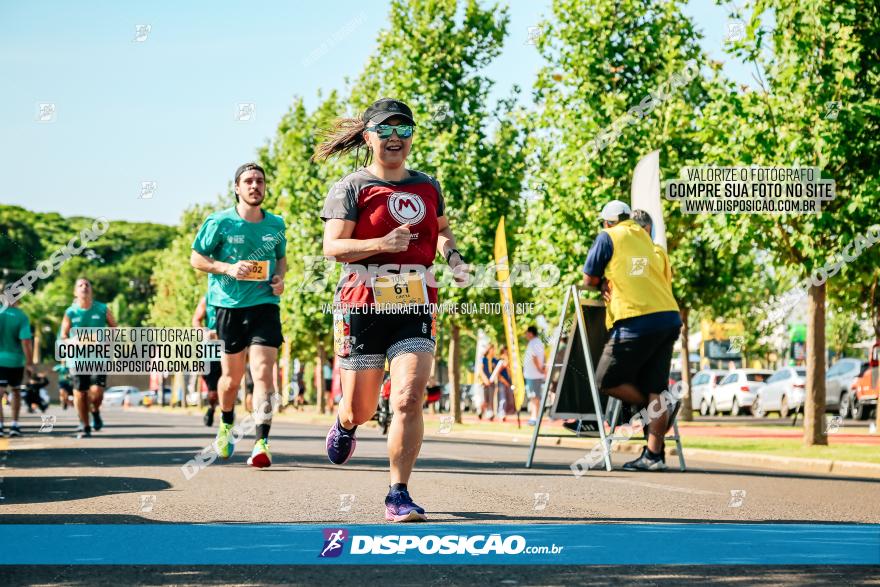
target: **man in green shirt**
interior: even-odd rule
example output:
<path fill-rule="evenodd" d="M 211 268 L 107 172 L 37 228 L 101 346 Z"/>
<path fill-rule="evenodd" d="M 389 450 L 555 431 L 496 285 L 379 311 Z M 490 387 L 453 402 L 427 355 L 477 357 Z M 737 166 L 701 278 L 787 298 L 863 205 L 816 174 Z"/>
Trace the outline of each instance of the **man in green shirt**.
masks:
<path fill-rule="evenodd" d="M 234 177 L 236 206 L 210 214 L 199 231 L 192 245 L 191 263 L 194 268 L 209 274 L 208 304 L 216 307 L 216 328 L 218 336 L 225 344 L 219 387 L 221 418 L 215 446 L 220 457 L 229 458 L 233 453 L 235 441 L 232 437 L 235 401 L 248 359 L 254 383 L 254 418 L 257 425 L 257 440 L 247 464 L 261 468 L 271 466 L 268 438 L 273 408 L 270 398 L 275 395 L 274 373 L 279 348 L 283 342 L 279 308 L 280 296 L 284 288 L 283 279 L 287 269 L 285 226 L 283 219 L 262 209 L 266 187 L 264 170 L 254 162 L 239 166 Z"/>
<path fill-rule="evenodd" d="M 65 361 L 54 366 L 53 369 L 58 375 L 58 385 L 60 402 L 63 410 L 67 410 L 72 405 L 73 397 L 73 389 L 70 377 L 69 369 Z"/>
<path fill-rule="evenodd" d="M 65 312 L 61 328 L 62 341 L 70 338 L 71 329 L 80 328 L 117 327 L 116 322 L 110 310 L 106 304 L 94 300 L 91 281 L 84 277 L 76 279 L 74 290 L 75 301 Z M 74 402 L 80 421 L 80 425 L 77 430 L 77 438 L 90 437 L 92 428 L 89 422 L 89 412 L 91 411 L 94 431 L 99 431 L 103 426 L 100 409 L 106 384 L 106 374 L 79 374 L 73 371 Z"/>
<path fill-rule="evenodd" d="M 204 417 L 204 424 L 209 427 L 213 425 L 215 410 L 218 403 L 218 384 L 221 374 L 221 366 L 219 361 L 211 361 L 209 368 L 209 372 L 203 376 L 207 389 L 208 408 Z M 201 297 L 192 319 L 192 328 L 204 328 L 207 332 L 206 339 L 217 340 L 216 325 L 216 308 L 208 303 L 205 295 Z"/>
<path fill-rule="evenodd" d="M 20 394 L 22 389 L 21 384 L 25 371 L 31 369 L 33 352 L 32 337 L 29 321 L 25 313 L 13 302 L 9 306 L 0 310 L 0 401 L 9 387 L 11 391 L 12 419 L 9 436 L 22 436 L 18 421 L 21 402 Z M 5 436 L 2 405 L 0 405 L 0 432 Z"/>

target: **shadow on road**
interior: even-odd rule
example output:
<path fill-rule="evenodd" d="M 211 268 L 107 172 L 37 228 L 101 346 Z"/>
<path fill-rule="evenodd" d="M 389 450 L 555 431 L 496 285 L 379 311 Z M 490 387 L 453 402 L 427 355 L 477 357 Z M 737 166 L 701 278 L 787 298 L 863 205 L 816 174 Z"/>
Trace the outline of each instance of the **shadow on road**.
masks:
<path fill-rule="evenodd" d="M 179 467 L 194 456 L 199 449 L 175 447 L 147 447 L 99 448 L 86 445 L 81 447 L 45 448 L 23 451 L 12 451 L 7 466 L 13 469 L 83 468 L 163 466 Z"/>
<path fill-rule="evenodd" d="M 92 498 L 98 496 L 133 493 L 160 491 L 171 488 L 170 484 L 163 480 L 147 478 L 103 476 L 33 477 L 16 476 L 6 478 L 4 485 L 6 504 L 21 504 L 44 503 Z"/>
<path fill-rule="evenodd" d="M 0 514 L 0 524 L 48 524 L 52 525 L 63 524 L 169 524 L 176 523 L 158 520 L 135 515 L 121 514 L 92 514 L 88 513 L 76 514 L 28 514 Z"/>

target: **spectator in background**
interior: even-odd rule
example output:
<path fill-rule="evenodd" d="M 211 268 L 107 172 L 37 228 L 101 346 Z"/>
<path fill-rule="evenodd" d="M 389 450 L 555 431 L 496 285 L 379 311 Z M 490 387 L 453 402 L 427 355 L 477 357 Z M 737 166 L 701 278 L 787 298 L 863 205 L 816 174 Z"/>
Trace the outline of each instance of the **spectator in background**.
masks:
<path fill-rule="evenodd" d="M 68 366 L 64 363 L 60 363 L 53 367 L 53 370 L 58 373 L 58 382 L 60 402 L 63 410 L 69 409 L 67 408 L 73 405 L 73 389 Z"/>
<path fill-rule="evenodd" d="M 25 402 L 29 413 L 34 413 L 37 408 L 44 413 L 49 408 L 48 394 L 45 388 L 49 385 L 49 381 L 41 371 L 30 376 L 25 391 Z"/>
<path fill-rule="evenodd" d="M 332 392 L 333 374 L 333 369 L 329 362 L 325 362 L 323 366 L 323 375 L 325 399 L 325 405 L 332 414 L 334 405 L 334 400 Z"/>
<path fill-rule="evenodd" d="M 293 363 L 292 387 L 295 389 L 294 406 L 297 409 L 301 409 L 305 404 L 305 392 L 304 369 L 302 362 L 297 357 Z"/>
<path fill-rule="evenodd" d="M 493 373 L 496 385 L 497 407 L 496 412 L 501 418 L 502 423 L 506 421 L 506 417 L 514 412 L 514 400 L 512 392 L 512 380 L 509 367 L 509 361 L 508 350 L 506 346 L 501 346 L 499 350 L 498 362 Z"/>
<path fill-rule="evenodd" d="M 540 396 L 546 375 L 544 346 L 538 335 L 537 327 L 533 325 L 528 327 L 525 337 L 528 341 L 523 362 L 523 374 L 529 406 L 529 416 L 528 425 L 536 425 L 539 418 Z"/>
<path fill-rule="evenodd" d="M 492 408 L 494 404 L 495 389 L 495 385 L 491 380 L 492 375 L 498 360 L 495 356 L 495 348 L 493 343 L 489 343 L 485 349 L 482 356 L 480 365 L 479 374 L 480 383 L 482 388 L 482 401 L 477 415 L 480 420 L 487 415 L 487 419 L 492 419 L 493 415 Z"/>

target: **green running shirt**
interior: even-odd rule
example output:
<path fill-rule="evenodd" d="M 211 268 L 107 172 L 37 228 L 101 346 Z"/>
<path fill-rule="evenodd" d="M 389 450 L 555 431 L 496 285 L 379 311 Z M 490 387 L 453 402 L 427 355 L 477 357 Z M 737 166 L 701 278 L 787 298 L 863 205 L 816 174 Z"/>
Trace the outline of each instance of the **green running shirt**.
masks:
<path fill-rule="evenodd" d="M 28 318 L 23 311 L 16 307 L 8 307 L 0 311 L 0 367 L 13 368 L 24 367 L 26 363 L 21 341 L 31 339 L 32 335 Z"/>
<path fill-rule="evenodd" d="M 280 297 L 274 295 L 269 284 L 278 260 L 286 255 L 285 223 L 281 217 L 265 211 L 263 220 L 259 222 L 248 222 L 239 216 L 235 207 L 212 213 L 202 225 L 192 245 L 192 249 L 209 258 L 231 264 L 242 260 L 267 261 L 266 277 L 261 281 L 237 280 L 226 275 L 210 274 L 207 302 L 210 306 L 229 308 L 247 307 L 270 303 L 279 305 Z"/>

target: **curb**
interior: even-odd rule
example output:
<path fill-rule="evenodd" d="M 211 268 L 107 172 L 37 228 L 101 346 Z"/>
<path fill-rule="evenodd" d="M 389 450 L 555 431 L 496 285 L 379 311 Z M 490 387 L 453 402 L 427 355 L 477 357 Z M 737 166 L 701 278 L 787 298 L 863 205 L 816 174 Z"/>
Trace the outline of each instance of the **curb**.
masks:
<path fill-rule="evenodd" d="M 823 474 L 844 477 L 856 477 L 880 479 L 880 464 L 795 457 L 785 457 L 755 453 L 740 453 L 702 449 L 685 449 L 685 457 L 695 457 L 698 461 L 702 458 L 719 463 L 756 466 L 785 472 Z"/>

